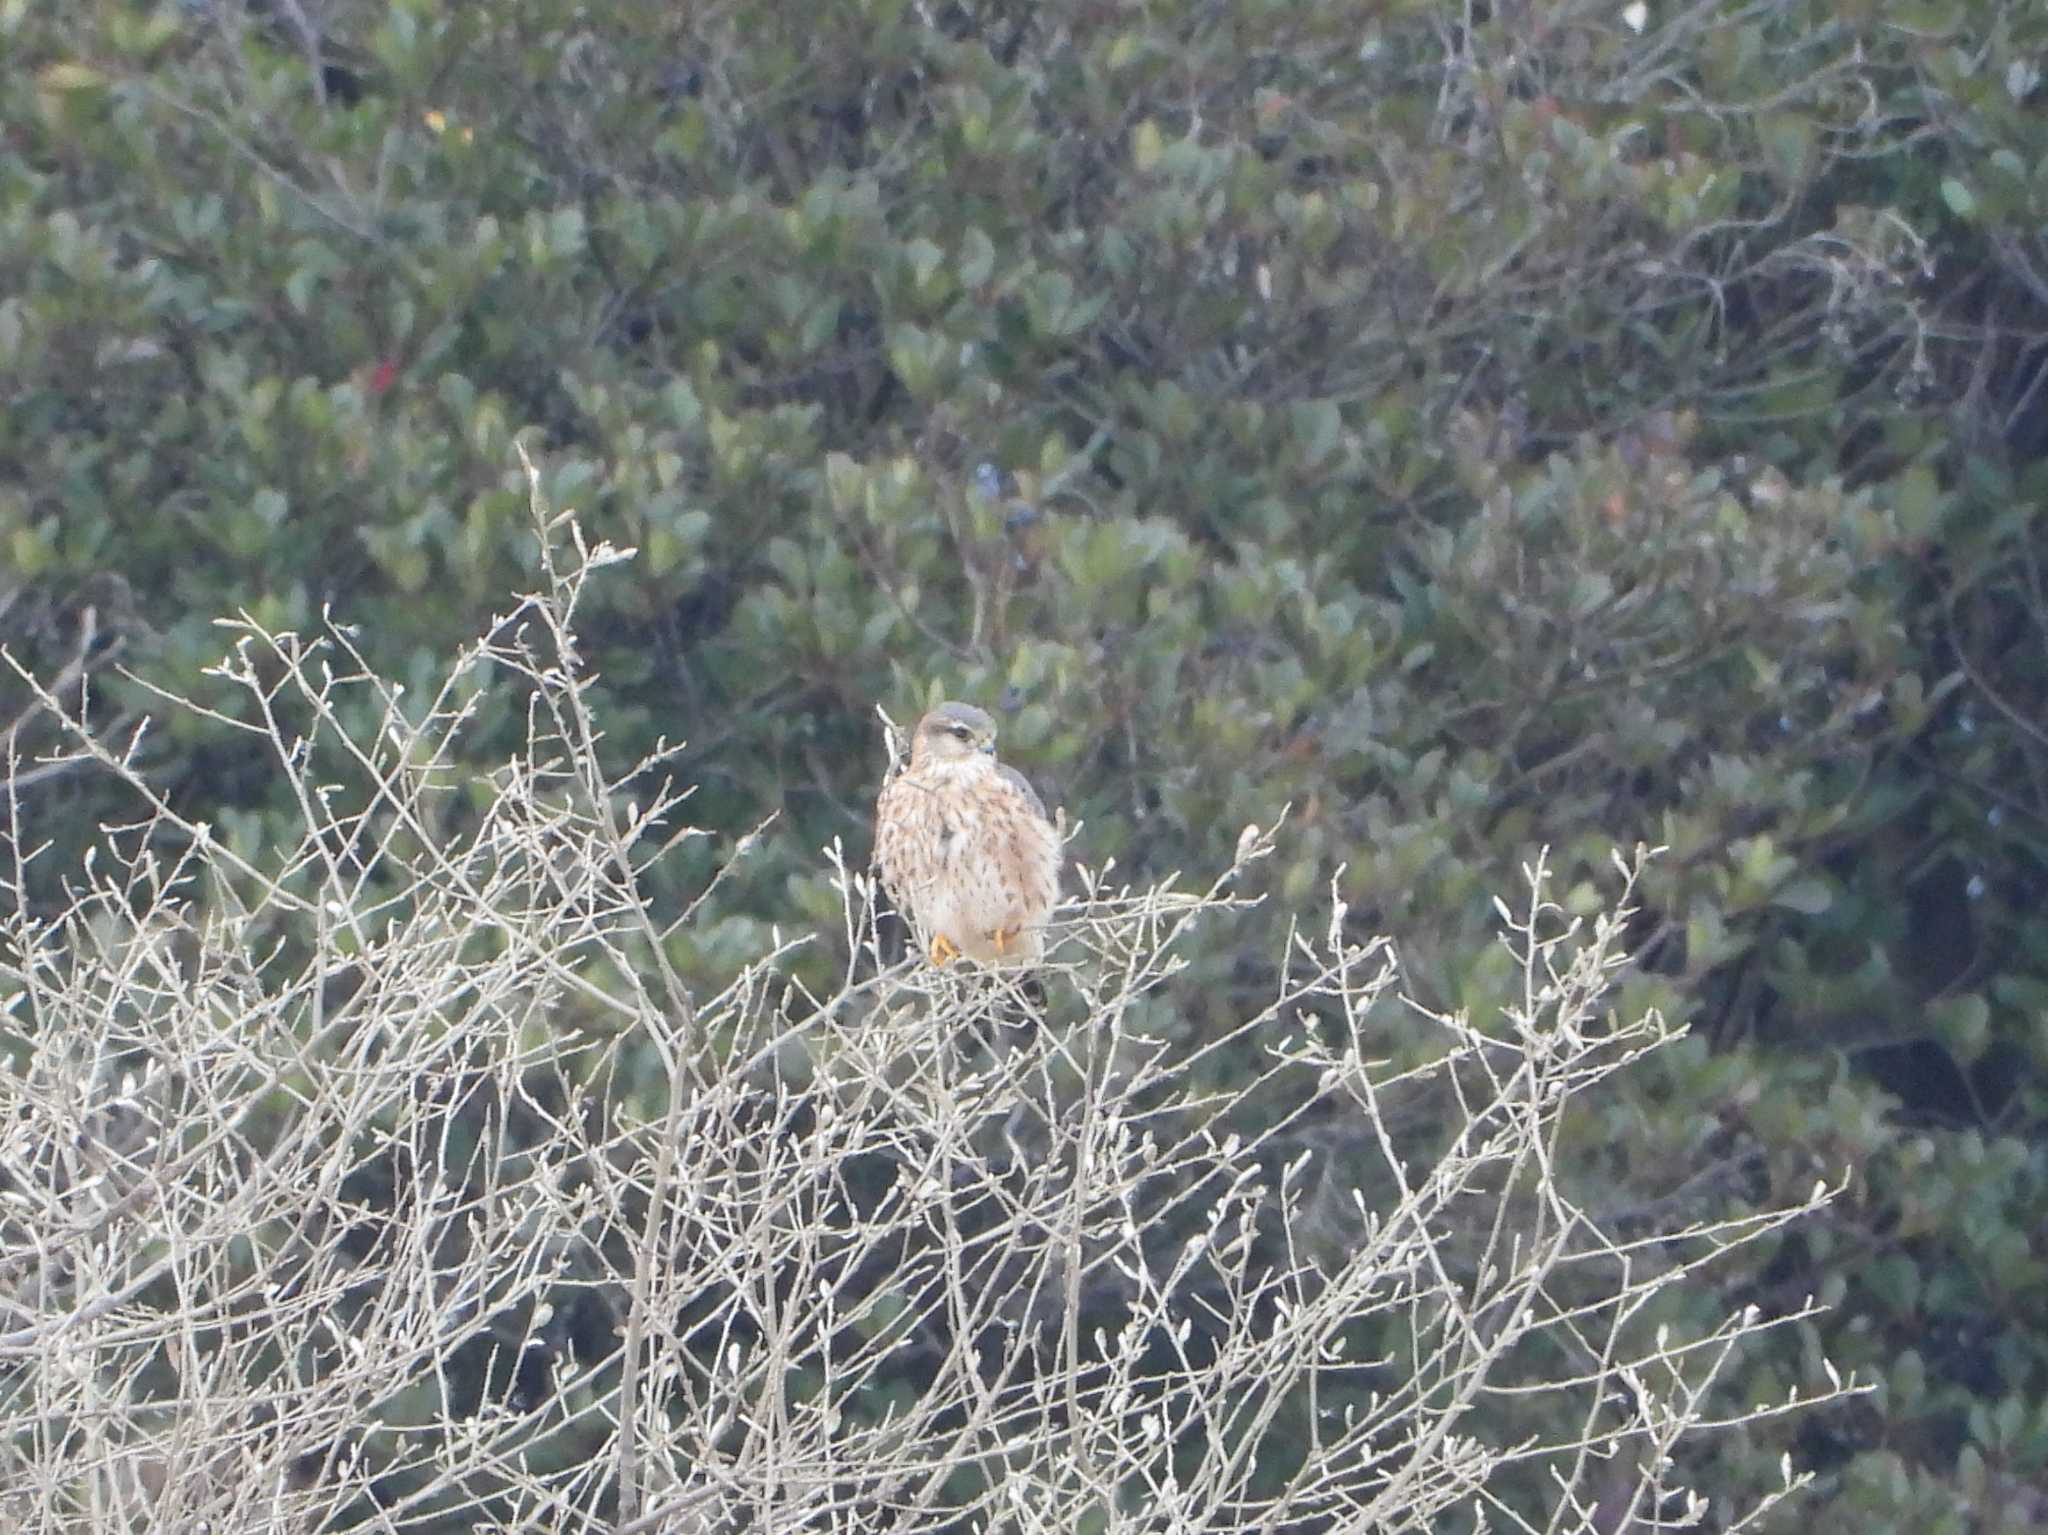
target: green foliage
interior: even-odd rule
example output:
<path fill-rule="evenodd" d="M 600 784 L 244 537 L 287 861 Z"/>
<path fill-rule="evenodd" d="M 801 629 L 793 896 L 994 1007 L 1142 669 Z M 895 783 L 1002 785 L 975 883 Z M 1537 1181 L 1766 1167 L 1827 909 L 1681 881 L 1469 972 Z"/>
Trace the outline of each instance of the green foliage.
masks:
<path fill-rule="evenodd" d="M 820 847 L 865 848 L 880 700 L 900 721 L 940 694 L 998 707 L 1008 751 L 1086 823 L 1079 856 L 1146 872 L 1225 863 L 1241 827 L 1295 807 L 1268 893 L 1294 907 L 1338 876 L 1358 929 L 1397 934 L 1422 1001 L 1489 1016 L 1515 980 L 1492 945 L 1491 893 L 1546 843 L 1563 890 L 1586 890 L 1616 845 L 1663 843 L 1626 1005 L 1661 1002 L 1712 1046 L 1659 1061 L 1585 1138 L 1611 1162 L 1616 1209 L 1677 1197 L 1735 1211 L 1853 1169 L 1850 1201 L 1726 1286 L 1767 1306 L 1825 1293 L 1828 1351 L 1887 1380 L 1882 1402 L 1801 1446 L 1838 1488 L 1830 1529 L 1932 1529 L 1967 1505 L 2020 1529 L 2048 1463 L 2048 1292 L 2038 1235 L 2048 1224 L 2048 752 L 2041 516 L 2048 494 L 2048 120 L 2041 112 L 2048 15 L 2013 0 L 1652 9 L 1638 34 L 1621 7 L 1077 6 L 852 4 L 330 4 L 319 38 L 256 6 L 0 3 L 0 519 L 9 645 L 49 675 L 82 656 L 104 711 L 140 715 L 150 696 L 100 662 L 186 686 L 218 655 L 217 614 L 309 628 L 331 607 L 387 671 L 421 677 L 532 569 L 513 436 L 546 450 L 549 496 L 640 557 L 593 593 L 582 622 L 622 758 L 677 738 L 703 838 L 673 860 L 679 893 L 771 813 L 778 819 L 671 956 L 700 983 L 831 908 Z M 184 718 L 142 744 L 153 777 L 259 856 L 288 812 L 228 721 Z M 1215 1032 L 1271 983 L 1220 931 L 1174 1027 Z M 83 774 L 51 773 L 25 793 L 76 854 L 102 803 Z M 483 762 L 516 726 L 485 692 L 470 747 Z M 1762 1486 L 1781 1445 L 1743 1440 L 1727 1475 Z"/>

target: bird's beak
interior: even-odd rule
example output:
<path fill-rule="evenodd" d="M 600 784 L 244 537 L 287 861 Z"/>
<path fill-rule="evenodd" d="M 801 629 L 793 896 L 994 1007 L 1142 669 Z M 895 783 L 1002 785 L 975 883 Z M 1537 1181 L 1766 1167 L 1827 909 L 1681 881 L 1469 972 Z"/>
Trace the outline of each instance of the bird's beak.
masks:
<path fill-rule="evenodd" d="M 993 755 L 995 751 L 995 743 L 993 738 L 989 738 L 981 743 L 978 749 L 982 754 L 989 755 Z"/>

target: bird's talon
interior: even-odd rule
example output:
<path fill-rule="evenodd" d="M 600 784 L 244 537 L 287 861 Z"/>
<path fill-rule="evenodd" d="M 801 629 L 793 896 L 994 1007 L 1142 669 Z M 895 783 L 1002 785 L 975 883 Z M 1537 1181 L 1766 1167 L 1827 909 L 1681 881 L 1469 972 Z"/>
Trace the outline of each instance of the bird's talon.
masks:
<path fill-rule="evenodd" d="M 943 968 L 954 959 L 960 956 L 961 950 L 946 935 L 940 934 L 933 937 L 929 946 L 929 960 L 934 967 Z"/>
<path fill-rule="evenodd" d="M 995 929 L 991 935 L 992 945 L 997 956 L 1002 958 L 1007 955 L 1021 933 L 1021 924 Z"/>

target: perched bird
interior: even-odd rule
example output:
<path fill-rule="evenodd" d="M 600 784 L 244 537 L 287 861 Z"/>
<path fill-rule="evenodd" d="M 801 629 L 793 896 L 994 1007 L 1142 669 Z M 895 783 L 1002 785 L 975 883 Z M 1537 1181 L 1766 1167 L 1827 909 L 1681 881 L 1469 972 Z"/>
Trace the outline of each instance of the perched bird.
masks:
<path fill-rule="evenodd" d="M 912 735 L 909 764 L 885 783 L 877 802 L 874 858 L 885 888 L 934 965 L 941 966 L 962 955 L 985 964 L 1034 965 L 1043 957 L 1046 923 L 1057 900 L 1063 854 L 1059 832 L 1026 779 L 994 757 L 995 721 L 973 705 L 947 701 L 923 716 Z"/>

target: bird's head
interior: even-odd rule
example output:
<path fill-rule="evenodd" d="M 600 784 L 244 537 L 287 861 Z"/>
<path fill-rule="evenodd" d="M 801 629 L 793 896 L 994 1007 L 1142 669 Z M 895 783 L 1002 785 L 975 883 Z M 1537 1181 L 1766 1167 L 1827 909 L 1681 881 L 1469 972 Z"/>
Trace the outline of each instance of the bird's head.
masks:
<path fill-rule="evenodd" d="M 946 702 L 928 712 L 919 722 L 912 741 L 912 758 L 914 763 L 970 760 L 980 754 L 993 754 L 996 734 L 996 722 L 983 710 L 964 703 Z"/>

